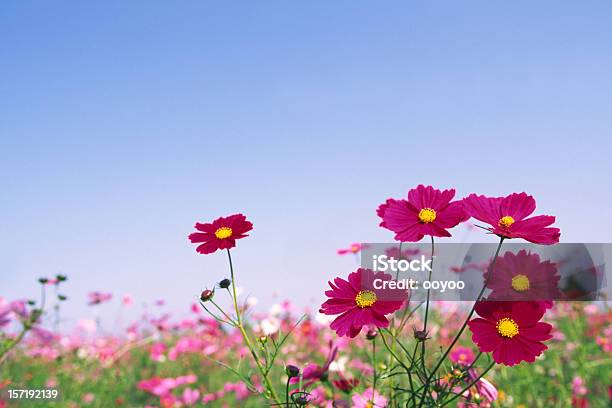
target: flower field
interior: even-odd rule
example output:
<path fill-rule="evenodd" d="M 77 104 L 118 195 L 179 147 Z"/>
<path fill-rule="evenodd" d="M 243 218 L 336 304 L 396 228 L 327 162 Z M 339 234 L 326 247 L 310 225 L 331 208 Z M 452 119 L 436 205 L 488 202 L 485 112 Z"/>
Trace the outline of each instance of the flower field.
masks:
<path fill-rule="evenodd" d="M 162 406 L 167 407 L 180 406 L 259 407 L 265 404 L 259 394 L 250 390 L 240 377 L 246 375 L 260 392 L 261 387 L 253 373 L 247 350 L 235 330 L 224 330 L 219 323 L 195 309 L 192 318 L 178 322 L 155 318 L 118 336 L 98 336 L 81 329 L 77 333 L 60 335 L 31 332 L 17 351 L 1 366 L 2 389 L 54 387 L 62 391 L 61 400 L 22 403 L 22 406 L 97 407 L 122 406 L 127 407 Z M 503 407 L 609 407 L 610 368 L 612 332 L 612 311 L 589 304 L 558 304 L 551 311 L 547 320 L 556 326 L 547 352 L 533 364 L 522 364 L 514 367 L 496 366 L 485 377 L 495 387 L 497 398 L 490 406 Z M 337 337 L 320 315 L 307 317 L 281 348 L 280 364 L 272 372 L 273 384 L 281 394 L 286 380 L 282 364 L 292 364 L 300 368 L 310 367 L 315 380 L 307 387 L 312 398 L 311 406 L 332 406 L 332 401 L 344 400 L 351 406 L 366 407 L 376 367 L 379 384 L 391 369 L 390 357 L 378 339 L 377 364 L 372 365 L 371 342 L 362 337 L 351 340 Z M 464 313 L 454 305 L 434 304 L 431 335 L 443 345 L 448 344 Z M 269 331 L 280 330 L 269 336 L 269 342 L 276 341 L 295 326 L 296 316 L 290 304 L 284 303 L 266 316 L 253 322 Z M 469 357 L 478 351 L 467 338 L 462 343 L 470 352 L 463 353 Z M 238 369 L 240 376 L 223 367 L 216 360 Z M 334 361 L 325 368 L 331 349 L 336 349 Z M 452 355 L 443 367 L 450 374 Z M 412 337 L 412 327 L 405 327 L 406 338 Z M 387 396 L 389 389 L 384 385 L 378 392 Z M 4 399 L 1 406 L 20 406 L 12 403 Z M 416 316 L 409 324 L 418 326 L 419 320 Z M 396 386 L 408 386 L 399 377 Z M 263 332 L 258 331 L 251 336 L 257 339 Z M 454 358 L 463 362 L 458 353 Z M 384 399 L 378 404 L 384 406 Z"/>
<path fill-rule="evenodd" d="M 500 197 L 471 196 L 454 201 L 455 190 L 439 190 L 421 185 L 409 191 L 406 199 L 389 199 L 377 209 L 382 227 L 392 231 L 399 244 L 399 258 L 403 257 L 402 242 L 430 241 L 432 259 L 438 238 L 450 237 L 452 228 L 471 219 L 484 224 L 482 231 L 500 238 L 497 249 L 483 270 L 484 284 L 474 302 L 429 300 L 416 301 L 406 289 L 381 289 L 374 283 L 392 281 L 392 275 L 363 268 L 340 272 L 330 280 L 324 304 L 303 310 L 287 300 L 274 305 L 267 313 L 258 312 L 239 289 L 240 273 L 233 264 L 241 242 L 255 226 L 242 214 L 221 217 L 209 223 L 197 223 L 189 238 L 201 255 L 228 257 L 228 277 L 201 290 L 200 302 L 184 306 L 189 317 L 179 319 L 163 312 L 148 312 L 124 329 L 102 331 L 100 322 L 85 316 L 71 331 L 58 331 L 56 325 L 65 297 L 61 287 L 67 276 L 44 277 L 39 280 L 41 293 L 38 300 L 0 299 L 0 407 L 18 406 L 73 407 L 261 407 L 265 406 L 296 407 L 609 407 L 612 400 L 612 313 L 607 302 L 562 301 L 555 265 L 527 252 L 504 252 L 504 242 L 521 239 L 536 245 L 557 245 L 561 231 L 553 225 L 556 217 L 541 215 L 530 217 L 537 207 L 534 198 L 522 192 Z M 88 297 L 91 308 L 105 308 L 117 303 L 124 307 L 135 307 L 132 297 L 93 291 Z M 14 397 L 17 390 L 58 389 L 57 399 Z M 359 243 L 337 253 L 357 254 L 363 249 Z"/>

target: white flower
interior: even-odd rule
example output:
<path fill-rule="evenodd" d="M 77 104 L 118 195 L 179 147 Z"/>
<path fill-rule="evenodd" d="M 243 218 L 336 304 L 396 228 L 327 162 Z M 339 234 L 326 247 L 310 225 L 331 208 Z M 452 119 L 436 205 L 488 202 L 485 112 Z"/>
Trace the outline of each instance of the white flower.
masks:
<path fill-rule="evenodd" d="M 277 332 L 280 328 L 280 323 L 281 323 L 279 319 L 273 316 L 269 316 L 261 321 L 260 326 L 263 333 L 267 336 L 271 335 Z"/>
<path fill-rule="evenodd" d="M 329 367 L 329 371 L 338 372 L 344 372 L 346 369 L 346 364 L 348 361 L 348 357 L 346 356 L 342 356 L 331 362 L 330 366 Z"/>
<path fill-rule="evenodd" d="M 328 315 L 318 312 L 317 312 L 315 316 L 315 321 L 320 324 L 326 326 L 328 325 L 334 320 L 335 316 Z"/>
<path fill-rule="evenodd" d="M 283 307 L 279 304 L 275 304 L 273 305 L 272 305 L 269 311 L 269 314 L 272 316 L 279 316 L 283 311 Z"/>

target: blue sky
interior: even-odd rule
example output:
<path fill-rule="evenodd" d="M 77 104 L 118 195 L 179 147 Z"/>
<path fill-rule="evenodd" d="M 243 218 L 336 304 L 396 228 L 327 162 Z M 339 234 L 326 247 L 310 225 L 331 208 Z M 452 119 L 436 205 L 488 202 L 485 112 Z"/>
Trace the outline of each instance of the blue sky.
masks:
<path fill-rule="evenodd" d="M 390 241 L 392 234 L 377 227 L 376 206 L 388 197 L 400 197 L 418 183 L 456 188 L 459 196 L 474 192 L 497 195 L 523 190 L 536 196 L 539 212 L 557 215 L 564 242 L 610 242 L 612 99 L 612 4 L 608 1 L 474 2 L 271 2 L 128 2 L 42 2 L 6 1 L 0 5 L 0 183 L 1 295 L 12 299 L 35 293 L 35 277 L 62 271 L 71 277 L 66 290 L 72 315 L 84 313 L 85 292 L 96 289 L 133 294 L 139 302 L 165 297 L 169 310 L 182 310 L 202 287 L 226 276 L 224 255 L 198 256 L 185 238 L 196 222 L 242 211 L 256 224 L 253 233 L 235 252 L 240 284 L 268 306 L 272 290 L 303 305 L 316 305 L 330 276 L 350 273 L 354 260 L 335 256 L 336 249 L 355 241 Z M 483 240 L 478 232 L 466 239 Z"/>

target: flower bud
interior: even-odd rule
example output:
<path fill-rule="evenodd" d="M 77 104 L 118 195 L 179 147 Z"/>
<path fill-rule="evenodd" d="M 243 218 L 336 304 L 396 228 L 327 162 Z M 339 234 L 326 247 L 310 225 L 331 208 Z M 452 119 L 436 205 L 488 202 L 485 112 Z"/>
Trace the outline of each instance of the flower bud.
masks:
<path fill-rule="evenodd" d="M 297 377 L 299 375 L 300 371 L 300 370 L 297 366 L 291 365 L 287 365 L 285 370 L 287 375 L 289 376 L 289 378 Z"/>
<path fill-rule="evenodd" d="M 56 280 L 59 282 L 63 282 L 67 280 L 67 276 L 65 275 L 60 274 L 56 275 Z"/>
<path fill-rule="evenodd" d="M 67 300 L 67 296 L 60 294 L 58 296 L 58 300 L 63 301 Z"/>
<path fill-rule="evenodd" d="M 231 280 L 227 278 L 225 278 L 219 282 L 219 287 L 223 289 L 228 289 L 231 284 Z"/>
<path fill-rule="evenodd" d="M 415 330 L 414 333 L 414 337 L 419 341 L 424 341 L 428 339 L 429 339 L 428 334 L 426 331 L 419 330 Z"/>
<path fill-rule="evenodd" d="M 201 293 L 200 299 L 202 302 L 206 302 L 212 299 L 214 295 L 214 291 L 207 289 Z"/>
<path fill-rule="evenodd" d="M 297 392 L 291 395 L 291 399 L 298 407 L 307 406 L 310 401 L 310 394 L 302 391 L 303 392 Z"/>
<path fill-rule="evenodd" d="M 44 284 L 48 283 L 48 278 L 47 278 L 41 277 L 43 278 L 39 278 L 38 281 L 39 283 Z"/>
<path fill-rule="evenodd" d="M 366 339 L 369 340 L 374 340 L 378 334 L 377 330 L 371 329 L 366 333 Z"/>

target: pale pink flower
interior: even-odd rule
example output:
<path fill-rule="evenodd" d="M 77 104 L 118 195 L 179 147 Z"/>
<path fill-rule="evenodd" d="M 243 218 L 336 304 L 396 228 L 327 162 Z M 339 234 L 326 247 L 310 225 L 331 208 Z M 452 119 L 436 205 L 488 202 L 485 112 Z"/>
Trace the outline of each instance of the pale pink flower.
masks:
<path fill-rule="evenodd" d="M 575 376 L 572 381 L 572 390 L 574 395 L 581 396 L 586 395 L 588 391 L 582 378 L 578 376 Z"/>
<path fill-rule="evenodd" d="M 84 318 L 78 319 L 77 328 L 80 330 L 87 333 L 93 333 L 95 332 L 97 328 L 97 324 L 95 320 Z"/>
<path fill-rule="evenodd" d="M 200 393 L 197 389 L 193 389 L 188 387 L 184 389 L 182 397 L 183 403 L 188 406 L 195 405 L 198 401 L 200 397 Z"/>
<path fill-rule="evenodd" d="M 122 302 L 124 306 L 129 306 L 133 305 L 134 301 L 132 295 L 128 294 L 124 294 L 122 298 Z"/>
<path fill-rule="evenodd" d="M 348 248 L 342 249 L 338 249 L 337 252 L 338 255 L 355 254 L 357 254 L 368 247 L 367 245 L 363 245 L 360 243 L 352 243 Z"/>
<path fill-rule="evenodd" d="M 83 402 L 86 404 L 91 404 L 95 399 L 95 395 L 92 393 L 86 393 L 83 397 Z"/>
<path fill-rule="evenodd" d="M 360 408 L 387 407 L 387 399 L 374 390 L 370 387 L 363 392 L 363 394 L 354 394 L 352 397 L 353 408 Z"/>
<path fill-rule="evenodd" d="M 112 294 L 110 293 L 105 293 L 97 291 L 95 291 L 88 294 L 88 305 L 97 305 L 106 302 L 110 301 L 112 298 Z"/>

